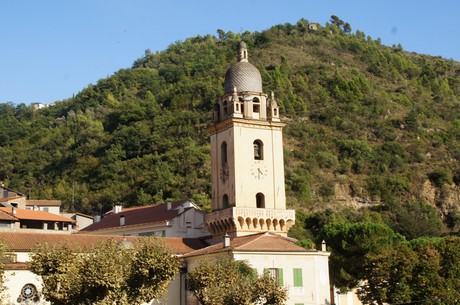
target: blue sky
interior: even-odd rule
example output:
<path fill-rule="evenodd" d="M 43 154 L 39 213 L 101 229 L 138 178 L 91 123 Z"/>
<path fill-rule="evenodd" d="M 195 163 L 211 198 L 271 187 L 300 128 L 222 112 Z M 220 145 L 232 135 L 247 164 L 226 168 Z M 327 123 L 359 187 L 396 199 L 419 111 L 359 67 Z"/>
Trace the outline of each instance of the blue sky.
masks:
<path fill-rule="evenodd" d="M 123 68 L 129 68 L 135 60 L 143 55 L 145 50 L 162 51 L 174 42 L 198 35 L 215 34 L 217 29 L 236 32 L 265 30 L 274 25 L 288 22 L 294 24 L 301 18 L 324 24 L 334 15 L 351 24 L 353 31 L 360 30 L 375 39 L 380 38 L 385 45 L 401 44 L 405 50 L 460 61 L 460 36 L 458 28 L 458 14 L 460 10 L 460 0 L 387 0 L 383 1 L 361 0 L 285 0 L 281 1 L 263 0 L 234 0 L 230 1 L 204 0 L 187 1 L 183 0 L 80 0 L 76 1 L 56 0 L 0 0 L 0 102 L 26 103 L 39 102 L 49 103 L 72 97 L 88 85 L 108 76 Z"/>

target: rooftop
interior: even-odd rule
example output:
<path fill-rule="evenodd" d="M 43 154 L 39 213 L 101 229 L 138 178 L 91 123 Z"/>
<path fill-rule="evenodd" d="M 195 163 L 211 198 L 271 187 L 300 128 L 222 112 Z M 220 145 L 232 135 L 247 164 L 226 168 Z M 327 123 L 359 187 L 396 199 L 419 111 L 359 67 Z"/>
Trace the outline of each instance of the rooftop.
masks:
<path fill-rule="evenodd" d="M 108 229 L 118 227 L 120 226 L 120 217 L 124 215 L 125 221 L 123 227 L 125 227 L 171 220 L 178 216 L 180 213 L 180 206 L 190 206 L 190 201 L 186 200 L 175 201 L 175 202 L 153 205 L 129 208 L 125 208 L 121 212 L 114 214 L 112 212 L 108 213 L 98 222 L 96 222 L 81 230 L 85 232 Z M 188 208 L 183 209 L 187 210 Z"/>
<path fill-rule="evenodd" d="M 147 237 L 127 236 L 115 236 L 101 235 L 79 234 L 57 235 L 58 234 L 36 233 L 7 232 L 0 232 L 0 242 L 3 242 L 9 250 L 17 252 L 28 252 L 38 245 L 43 243 L 54 244 L 63 244 L 67 245 L 73 249 L 93 247 L 101 242 L 110 240 L 119 241 L 126 239 L 132 243 L 136 243 L 141 239 Z M 208 246 L 205 242 L 199 239 L 187 238 L 161 238 L 165 245 L 170 247 L 174 253 L 179 254 L 187 253 Z"/>
<path fill-rule="evenodd" d="M 238 237 L 232 239 L 229 247 L 224 247 L 223 242 L 218 243 L 205 248 L 194 251 L 183 256 L 185 257 L 190 257 L 210 254 L 229 251 L 250 252 L 319 252 L 314 249 L 308 250 L 296 244 L 294 239 L 266 232 L 256 234 Z"/>
<path fill-rule="evenodd" d="M 59 222 L 74 223 L 75 221 L 65 217 L 51 213 L 42 211 L 29 210 L 16 208 L 14 213 L 13 208 L 5 207 L 0 207 L 0 212 L 6 214 L 19 220 L 29 220 L 48 221 Z"/>

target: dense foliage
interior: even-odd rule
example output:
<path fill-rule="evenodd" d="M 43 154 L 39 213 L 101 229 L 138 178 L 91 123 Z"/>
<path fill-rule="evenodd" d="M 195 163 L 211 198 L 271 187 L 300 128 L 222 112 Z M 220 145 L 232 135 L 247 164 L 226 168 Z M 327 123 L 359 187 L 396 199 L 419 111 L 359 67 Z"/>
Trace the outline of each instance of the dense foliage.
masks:
<path fill-rule="evenodd" d="M 97 304 L 101 305 L 118 304 L 142 304 L 166 295 L 169 284 L 179 270 L 179 260 L 157 239 L 145 238 L 134 244 L 126 242 L 117 243 L 113 241 L 103 242 L 93 248 L 75 249 L 70 245 L 64 244 L 51 246 L 47 244 L 40 245 L 31 253 L 32 265 L 32 271 L 43 279 L 43 296 L 54 305 L 84 305 Z"/>
<path fill-rule="evenodd" d="M 267 275 L 258 276 L 244 261 L 239 261 L 226 257 L 214 261 L 210 259 L 202 262 L 187 274 L 187 288 L 198 300 L 202 305 L 239 305 L 256 304 L 279 305 L 285 304 L 287 297 L 287 289 L 278 285 L 275 279 Z"/>
<path fill-rule="evenodd" d="M 368 208 L 383 215 L 385 222 L 403 234 L 412 228 L 408 221 L 417 222 L 412 216 L 423 210 L 421 221 L 432 224 L 428 235 L 437 235 L 443 228 L 434 223 L 433 217 L 443 220 L 445 227 L 456 231 L 460 220 L 457 204 L 453 201 L 460 182 L 460 102 L 460 64 L 452 60 L 405 52 L 401 46 L 388 47 L 358 31 L 351 33 L 351 25 L 334 15 L 330 23 L 315 30 L 309 29 L 307 20 L 302 19 L 296 24 L 277 25 L 262 32 L 235 33 L 218 30 L 216 35 L 198 36 L 172 44 L 163 52 L 153 53 L 147 50 L 144 56 L 135 61 L 131 69 L 124 69 L 85 88 L 74 97 L 44 109 L 34 110 L 29 105 L 0 104 L 0 180 L 35 199 L 61 199 L 65 209 L 93 214 L 107 211 L 113 204 L 141 205 L 188 197 L 206 209 L 210 201 L 210 176 L 209 147 L 206 127 L 210 122 L 211 107 L 222 93 L 225 72 L 236 60 L 236 51 L 240 41 L 245 40 L 249 48 L 250 60 L 261 71 L 265 92 L 275 91 L 286 125 L 285 131 L 285 162 L 287 195 L 290 206 L 307 212 L 342 208 L 344 204 Z M 425 234 L 422 229 L 409 238 Z M 396 214 L 399 209 L 406 211 L 404 215 Z"/>

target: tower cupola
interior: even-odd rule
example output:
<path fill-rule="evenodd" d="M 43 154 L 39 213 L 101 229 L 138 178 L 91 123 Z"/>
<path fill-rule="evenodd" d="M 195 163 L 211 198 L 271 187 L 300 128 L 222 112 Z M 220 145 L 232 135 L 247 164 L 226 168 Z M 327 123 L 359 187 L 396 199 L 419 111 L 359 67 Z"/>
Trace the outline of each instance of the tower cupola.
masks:
<path fill-rule="evenodd" d="M 248 52 L 247 47 L 245 42 L 241 42 L 239 51 L 238 56 L 238 62 L 228 69 L 226 73 L 225 78 L 224 86 L 225 94 L 231 94 L 236 86 L 238 93 L 247 92 L 262 93 L 262 80 L 261 75 L 258 69 L 253 65 L 249 63 L 248 56 Z"/>

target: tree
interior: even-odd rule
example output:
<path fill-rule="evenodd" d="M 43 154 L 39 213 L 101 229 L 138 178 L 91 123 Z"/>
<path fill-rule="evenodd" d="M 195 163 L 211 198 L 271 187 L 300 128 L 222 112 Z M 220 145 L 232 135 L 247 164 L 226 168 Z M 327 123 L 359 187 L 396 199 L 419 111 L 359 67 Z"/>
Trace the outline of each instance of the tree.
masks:
<path fill-rule="evenodd" d="M 358 294 L 361 301 L 366 304 L 377 304 L 381 305 L 385 303 L 396 304 L 402 304 L 411 301 L 412 291 L 412 285 L 413 272 L 417 264 L 418 258 L 416 253 L 406 244 L 402 244 L 394 248 L 387 249 L 381 252 L 370 254 L 365 265 L 363 267 L 365 280 L 363 285 L 359 287 Z"/>
<path fill-rule="evenodd" d="M 244 262 L 227 257 L 214 262 L 208 260 L 203 262 L 187 274 L 187 289 L 194 294 L 201 304 L 206 305 L 237 305 L 258 304 L 263 301 L 264 304 L 279 305 L 283 304 L 287 298 L 287 290 L 279 286 L 275 280 L 268 275 L 257 276 L 253 270 Z"/>
<path fill-rule="evenodd" d="M 366 276 L 363 266 L 367 264 L 369 255 L 391 250 L 396 245 L 405 241 L 404 237 L 396 233 L 388 227 L 383 225 L 367 222 L 358 222 L 356 223 L 349 223 L 341 224 L 335 223 L 327 224 L 323 229 L 320 235 L 321 239 L 325 240 L 328 246 L 331 248 L 332 252 L 330 260 L 331 276 L 332 283 L 336 286 L 345 289 L 350 289 L 356 287 L 361 280 L 365 280 Z"/>
<path fill-rule="evenodd" d="M 366 304 L 419 304 L 435 305 L 439 304 L 450 305 L 458 304 L 460 297 L 460 239 L 456 237 L 446 237 L 444 238 L 422 238 L 413 240 L 408 244 L 401 244 L 393 248 L 369 255 L 366 262 L 363 266 L 365 282 L 359 289 L 359 299 Z"/>
<path fill-rule="evenodd" d="M 96 304 L 101 305 L 118 304 L 122 305 L 135 304 L 141 304 L 163 296 L 167 293 L 168 284 L 179 270 L 179 260 L 158 239 L 150 238 L 139 238 L 134 245 L 125 239 L 120 243 L 113 240 L 102 242 L 92 248 L 73 249 L 69 244 L 62 243 L 57 245 L 41 244 L 31 253 L 32 263 L 32 271 L 43 278 L 43 295 L 54 305 L 85 305 Z"/>
<path fill-rule="evenodd" d="M 0 304 L 3 304 L 3 297 L 4 297 L 2 293 L 5 289 L 4 282 L 5 281 L 4 274 L 4 263 L 7 259 L 7 248 L 4 244 L 0 242 Z"/>

